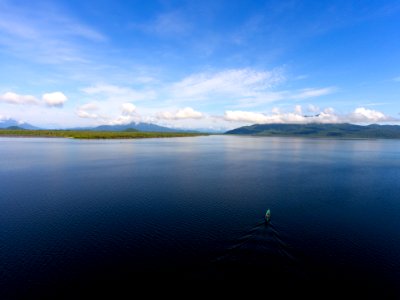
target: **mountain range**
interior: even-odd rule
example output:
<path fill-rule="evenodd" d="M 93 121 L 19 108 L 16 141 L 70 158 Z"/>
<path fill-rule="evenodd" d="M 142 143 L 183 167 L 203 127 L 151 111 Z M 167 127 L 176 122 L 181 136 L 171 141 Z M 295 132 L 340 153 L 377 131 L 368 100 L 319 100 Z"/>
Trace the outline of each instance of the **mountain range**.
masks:
<path fill-rule="evenodd" d="M 244 126 L 225 132 L 225 134 L 250 135 L 265 136 L 286 136 L 309 137 L 345 138 L 400 138 L 400 125 L 380 125 L 376 124 L 366 125 L 358 125 L 346 123 L 332 124 L 310 123 L 308 124 L 256 124 L 249 126 Z"/>
<path fill-rule="evenodd" d="M 135 130 L 145 132 L 196 132 L 198 131 L 192 130 L 178 129 L 166 127 L 150 123 L 138 122 L 139 123 L 132 122 L 132 123 L 121 125 L 102 125 L 95 127 L 90 127 L 72 128 L 72 130 L 83 130 L 106 131 L 118 131 Z"/>
<path fill-rule="evenodd" d="M 110 131 L 124 131 L 135 130 L 145 132 L 179 132 L 196 133 L 201 131 L 196 130 L 176 129 L 162 126 L 150 123 L 145 123 L 141 122 L 137 123 L 133 122 L 128 124 L 122 125 L 102 125 L 95 127 L 85 127 L 69 128 L 65 128 L 65 130 L 77 130 Z M 0 121 L 0 129 L 19 129 L 36 130 L 43 129 L 24 122 L 20 122 L 13 119 L 8 119 Z"/>

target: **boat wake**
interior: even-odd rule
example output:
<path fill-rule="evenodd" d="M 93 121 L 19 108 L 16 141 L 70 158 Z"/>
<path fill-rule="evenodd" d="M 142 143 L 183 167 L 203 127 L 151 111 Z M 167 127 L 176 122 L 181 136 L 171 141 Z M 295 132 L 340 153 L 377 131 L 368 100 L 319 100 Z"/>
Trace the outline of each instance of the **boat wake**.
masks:
<path fill-rule="evenodd" d="M 298 278 L 300 275 L 303 279 L 305 274 L 301 274 L 299 262 L 291 248 L 285 241 L 284 234 L 271 222 L 267 223 L 263 222 L 259 222 L 247 231 L 230 245 L 226 249 L 221 255 L 214 260 L 214 263 L 224 276 L 242 276 L 239 274 L 247 274 L 244 276 L 256 276 L 260 278 L 273 276 L 276 278 Z"/>

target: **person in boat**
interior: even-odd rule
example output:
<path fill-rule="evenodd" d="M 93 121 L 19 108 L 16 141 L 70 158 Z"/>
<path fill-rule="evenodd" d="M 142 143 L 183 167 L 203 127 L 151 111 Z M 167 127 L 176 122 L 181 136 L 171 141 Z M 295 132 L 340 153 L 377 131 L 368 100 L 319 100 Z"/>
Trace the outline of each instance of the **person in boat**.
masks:
<path fill-rule="evenodd" d="M 270 220 L 271 214 L 269 208 L 266 213 L 265 218 L 267 222 Z"/>

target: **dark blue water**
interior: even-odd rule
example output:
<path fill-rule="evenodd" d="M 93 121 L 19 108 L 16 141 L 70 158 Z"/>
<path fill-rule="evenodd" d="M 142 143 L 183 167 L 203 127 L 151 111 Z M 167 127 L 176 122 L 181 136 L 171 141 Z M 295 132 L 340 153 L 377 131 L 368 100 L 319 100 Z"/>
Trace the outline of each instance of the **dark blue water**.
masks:
<path fill-rule="evenodd" d="M 227 280 L 244 281 L 261 280 L 265 283 L 300 282 L 330 283 L 359 287 L 388 296 L 397 295 L 400 276 L 400 140 L 352 140 L 211 136 L 161 139 L 88 141 L 66 139 L 0 138 L 0 272 L 2 299 L 14 299 L 22 295 L 38 295 L 49 291 L 72 290 L 83 286 L 110 285 L 128 282 L 167 280 L 222 281 Z M 272 215 L 270 224 L 264 224 L 264 213 L 270 207 Z"/>

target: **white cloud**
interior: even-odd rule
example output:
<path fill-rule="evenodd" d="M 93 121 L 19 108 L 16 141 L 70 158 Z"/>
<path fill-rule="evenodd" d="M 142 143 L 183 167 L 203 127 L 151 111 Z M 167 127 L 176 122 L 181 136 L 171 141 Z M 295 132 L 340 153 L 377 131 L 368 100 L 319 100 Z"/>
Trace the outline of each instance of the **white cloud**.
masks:
<path fill-rule="evenodd" d="M 95 102 L 91 102 L 87 103 L 79 107 L 80 110 L 89 111 L 95 111 L 99 109 L 99 107 L 97 103 Z"/>
<path fill-rule="evenodd" d="M 54 92 L 50 93 L 47 93 L 43 94 L 42 99 L 48 106 L 53 107 L 62 107 L 64 104 L 68 99 L 62 92 Z"/>
<path fill-rule="evenodd" d="M 134 104 L 130 103 L 123 103 L 122 106 L 122 114 L 126 116 L 132 116 L 136 111 L 136 106 Z"/>
<path fill-rule="evenodd" d="M 280 109 L 276 107 L 275 107 L 270 111 L 274 114 L 280 114 Z"/>
<path fill-rule="evenodd" d="M 138 120 L 132 116 L 128 115 L 121 115 L 116 118 L 108 122 L 109 125 L 125 125 L 130 123 L 135 122 Z"/>
<path fill-rule="evenodd" d="M 97 112 L 101 110 L 100 104 L 97 102 L 89 102 L 78 107 L 76 113 L 80 118 L 93 119 L 95 119 L 101 121 L 105 121 L 109 119 L 110 118 Z"/>
<path fill-rule="evenodd" d="M 311 117 L 306 118 L 311 120 L 307 121 L 309 122 L 304 122 L 307 123 L 313 122 L 320 123 L 339 123 L 346 122 L 344 117 L 336 114 L 335 113 L 333 108 L 326 108 L 326 109 L 318 114 Z"/>
<path fill-rule="evenodd" d="M 302 114 L 302 109 L 301 105 L 296 105 L 295 108 L 295 113 L 298 114 Z"/>
<path fill-rule="evenodd" d="M 141 118 L 136 111 L 136 107 L 134 104 L 127 102 L 119 104 L 114 102 L 95 102 L 93 101 L 82 105 L 77 108 L 76 113 L 80 118 L 94 119 L 104 124 L 106 123 L 112 125 L 123 124 L 127 124 L 131 122 L 140 120 Z"/>
<path fill-rule="evenodd" d="M 381 112 L 374 110 L 367 109 L 363 107 L 359 107 L 354 110 L 353 113 L 351 113 L 349 117 L 349 121 L 362 123 L 369 122 L 380 122 L 389 121 L 392 119 Z"/>
<path fill-rule="evenodd" d="M 307 110 L 310 112 L 315 113 L 320 111 L 319 107 L 312 104 L 309 104 Z"/>
<path fill-rule="evenodd" d="M 174 112 L 165 111 L 157 114 L 157 118 L 162 119 L 170 120 L 189 119 L 200 119 L 204 117 L 204 116 L 201 112 L 195 111 L 193 108 L 189 107 L 185 107 L 187 108 L 180 109 Z"/>
<path fill-rule="evenodd" d="M 17 104 L 21 105 L 28 104 L 35 104 L 33 105 L 39 104 L 39 101 L 34 96 L 30 95 L 21 95 L 11 92 L 7 92 L 2 95 L 0 95 L 0 102 L 3 102 L 11 104 Z"/>
<path fill-rule="evenodd" d="M 84 110 L 78 110 L 77 113 L 77 115 L 81 118 L 98 119 L 99 117 L 98 115 L 94 113 L 90 113 Z"/>
<path fill-rule="evenodd" d="M 142 117 L 137 113 L 135 104 L 130 103 L 123 103 L 121 106 L 121 114 L 117 117 L 108 122 L 109 125 L 123 125 L 128 124 L 134 122 L 138 122 L 142 120 Z"/>
<path fill-rule="evenodd" d="M 78 107 L 76 114 L 81 118 L 96 119 L 100 118 L 99 117 L 99 115 L 95 113 L 94 112 L 100 109 L 97 103 L 93 102 L 90 102 Z"/>
<path fill-rule="evenodd" d="M 230 121 L 240 122 L 249 123 L 255 123 L 260 124 L 267 123 L 268 121 L 268 116 L 264 114 L 255 112 L 241 111 L 225 111 L 224 118 L 225 120 Z"/>
<path fill-rule="evenodd" d="M 334 112 L 334 109 L 331 107 L 326 108 L 324 109 L 324 113 L 331 114 L 335 113 Z"/>

